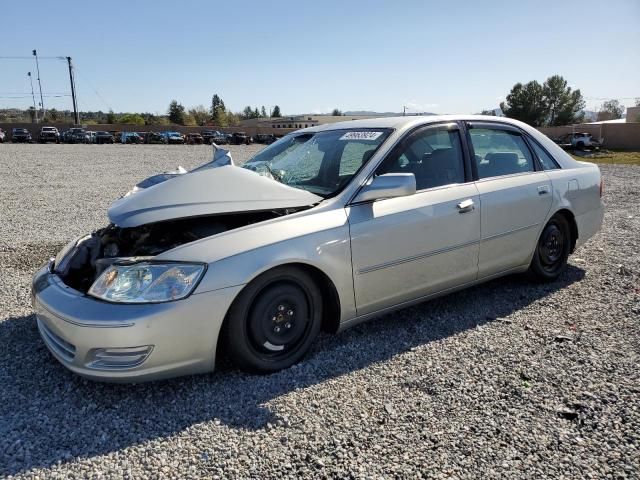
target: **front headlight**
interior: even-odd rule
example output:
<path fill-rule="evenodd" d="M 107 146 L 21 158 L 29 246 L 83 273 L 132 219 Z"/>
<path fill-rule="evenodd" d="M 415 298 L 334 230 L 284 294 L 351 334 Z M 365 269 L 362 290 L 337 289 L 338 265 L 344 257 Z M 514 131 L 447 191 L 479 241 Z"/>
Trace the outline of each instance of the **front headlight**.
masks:
<path fill-rule="evenodd" d="M 156 303 L 182 299 L 188 296 L 199 282 L 205 270 L 205 265 L 199 264 L 173 263 L 156 263 L 144 262 L 127 265 L 113 265 L 106 269 L 92 285 L 88 293 L 97 298 L 111 302 L 124 303 Z"/>

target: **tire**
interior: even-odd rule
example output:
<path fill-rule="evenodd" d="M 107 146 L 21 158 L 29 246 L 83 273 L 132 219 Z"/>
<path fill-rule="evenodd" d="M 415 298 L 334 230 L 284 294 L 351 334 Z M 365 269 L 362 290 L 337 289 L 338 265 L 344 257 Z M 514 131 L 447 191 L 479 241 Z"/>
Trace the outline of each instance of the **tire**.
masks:
<path fill-rule="evenodd" d="M 320 290 L 311 277 L 303 271 L 294 267 L 280 267 L 264 273 L 249 284 L 238 296 L 229 310 L 222 331 L 223 344 L 228 356 L 235 365 L 243 370 L 255 373 L 270 373 L 290 367 L 304 357 L 320 330 L 322 315 L 322 299 Z"/>
<path fill-rule="evenodd" d="M 585 145 L 584 142 L 580 141 L 578 143 L 577 141 L 576 147 L 580 150 L 584 150 Z"/>
<path fill-rule="evenodd" d="M 565 217 L 560 214 L 555 214 L 545 226 L 536 245 L 536 247 L 529 271 L 534 280 L 545 282 L 550 282 L 554 281 L 565 271 L 572 242 L 570 227 Z"/>

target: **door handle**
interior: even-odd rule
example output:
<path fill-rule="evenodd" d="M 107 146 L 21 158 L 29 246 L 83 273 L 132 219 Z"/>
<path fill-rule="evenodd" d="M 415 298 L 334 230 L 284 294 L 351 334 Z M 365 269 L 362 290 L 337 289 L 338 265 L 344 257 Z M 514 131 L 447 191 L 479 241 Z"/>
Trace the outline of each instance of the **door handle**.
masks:
<path fill-rule="evenodd" d="M 457 207 L 459 211 L 459 213 L 467 213 L 473 211 L 475 207 L 474 208 L 474 203 L 472 199 L 467 199 L 457 204 Z"/>
<path fill-rule="evenodd" d="M 549 185 L 542 185 L 537 187 L 539 196 L 540 195 L 543 195 L 548 194 L 550 190 Z"/>

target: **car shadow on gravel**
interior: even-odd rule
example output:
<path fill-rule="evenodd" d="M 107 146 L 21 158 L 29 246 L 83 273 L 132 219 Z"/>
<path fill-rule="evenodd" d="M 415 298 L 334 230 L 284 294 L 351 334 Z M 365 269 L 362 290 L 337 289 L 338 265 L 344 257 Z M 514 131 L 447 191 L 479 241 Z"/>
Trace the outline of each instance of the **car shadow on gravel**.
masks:
<path fill-rule="evenodd" d="M 508 277 L 395 312 L 350 329 L 338 335 L 322 334 L 305 361 L 287 370 L 266 376 L 243 374 L 223 364 L 215 373 L 137 385 L 104 384 L 87 381 L 67 371 L 48 352 L 39 338 L 34 315 L 6 318 L 0 326 L 0 476 L 14 474 L 70 461 L 75 458 L 90 458 L 156 439 L 172 436 L 202 422 L 212 422 L 233 430 L 257 430 L 283 422 L 276 408 L 266 404 L 295 390 L 312 386 L 386 360 L 407 351 L 502 318 L 582 279 L 586 272 L 571 265 L 560 280 L 551 284 L 534 284 L 519 276 Z"/>

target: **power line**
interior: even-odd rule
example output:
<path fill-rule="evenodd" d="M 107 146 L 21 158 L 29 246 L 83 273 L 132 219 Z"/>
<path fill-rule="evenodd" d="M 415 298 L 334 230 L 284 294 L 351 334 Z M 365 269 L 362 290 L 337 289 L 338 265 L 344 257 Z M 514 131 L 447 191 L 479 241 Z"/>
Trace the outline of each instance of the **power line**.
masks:
<path fill-rule="evenodd" d="M 30 98 L 32 94 L 27 94 L 29 95 L 18 95 L 0 96 L 1 99 L 13 99 L 26 98 Z M 53 94 L 47 95 L 43 94 L 43 97 L 51 98 L 55 98 L 68 97 L 72 95 L 68 94 Z"/>
<path fill-rule="evenodd" d="M 33 56 L 0 56 L 1 61 L 2 60 L 33 60 Z M 66 60 L 66 58 L 62 56 L 46 56 L 44 57 L 40 56 L 37 58 L 41 59 L 50 60 Z"/>
<path fill-rule="evenodd" d="M 30 95 L 30 92 L 0 92 L 0 95 Z M 47 96 L 56 95 L 67 95 L 67 93 L 65 92 L 45 92 L 47 93 L 43 93 L 43 95 L 49 95 Z"/>
<path fill-rule="evenodd" d="M 93 91 L 98 98 L 106 105 L 109 110 L 113 110 L 109 104 L 88 80 L 80 71 L 77 67 L 74 67 L 75 72 L 80 76 L 84 83 L 86 83 Z"/>

